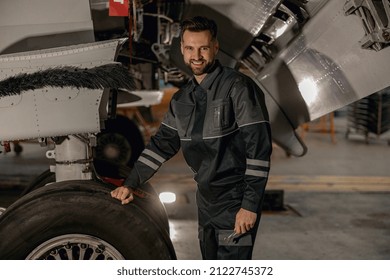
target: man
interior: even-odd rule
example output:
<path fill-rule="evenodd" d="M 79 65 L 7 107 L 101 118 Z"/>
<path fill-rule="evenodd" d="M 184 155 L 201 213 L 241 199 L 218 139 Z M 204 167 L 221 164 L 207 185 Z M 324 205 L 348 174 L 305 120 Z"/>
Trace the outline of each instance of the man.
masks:
<path fill-rule="evenodd" d="M 197 196 L 200 247 L 203 259 L 251 259 L 253 247 L 260 218 L 262 202 L 269 172 L 272 144 L 269 121 L 263 93 L 253 81 L 241 73 L 221 65 L 215 58 L 218 52 L 217 27 L 214 21 L 203 17 L 194 17 L 181 23 L 181 50 L 185 63 L 193 72 L 194 77 L 173 96 L 169 109 L 158 131 L 141 155 L 123 186 L 114 190 L 111 195 L 125 204 L 133 200 L 133 194 L 127 186 L 138 188 L 152 176 L 166 160 L 170 159 L 181 148 L 186 161 L 194 173 L 194 178 L 198 185 Z"/>

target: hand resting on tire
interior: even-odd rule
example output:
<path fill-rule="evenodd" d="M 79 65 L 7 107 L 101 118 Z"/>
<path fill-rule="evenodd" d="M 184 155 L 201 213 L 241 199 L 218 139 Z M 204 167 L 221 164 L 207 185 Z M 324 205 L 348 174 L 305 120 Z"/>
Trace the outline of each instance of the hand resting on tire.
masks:
<path fill-rule="evenodd" d="M 117 187 L 115 190 L 111 191 L 111 197 L 112 197 L 121 201 L 122 204 L 127 204 L 132 201 L 133 201 L 134 198 L 133 193 L 131 189 L 125 186 L 119 186 L 121 187 Z"/>

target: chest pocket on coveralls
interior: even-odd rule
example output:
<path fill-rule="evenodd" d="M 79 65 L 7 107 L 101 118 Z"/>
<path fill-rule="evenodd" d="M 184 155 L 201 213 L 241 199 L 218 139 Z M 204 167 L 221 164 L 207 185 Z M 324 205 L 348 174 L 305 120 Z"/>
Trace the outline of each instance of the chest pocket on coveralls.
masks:
<path fill-rule="evenodd" d="M 230 127 L 232 122 L 232 111 L 230 99 L 219 99 L 212 101 L 211 107 L 212 111 L 213 125 L 214 130 L 221 131 L 225 129 Z"/>
<path fill-rule="evenodd" d="M 192 135 L 190 135 L 191 129 L 189 129 L 191 124 L 191 120 L 195 106 L 192 104 L 184 103 L 175 101 L 173 105 L 175 112 L 175 119 L 178 131 L 180 138 L 188 138 Z"/>

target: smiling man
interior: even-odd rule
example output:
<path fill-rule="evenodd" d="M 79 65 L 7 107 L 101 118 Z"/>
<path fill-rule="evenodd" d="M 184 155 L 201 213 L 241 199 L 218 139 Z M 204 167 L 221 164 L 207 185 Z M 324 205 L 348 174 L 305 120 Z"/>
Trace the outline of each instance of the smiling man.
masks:
<path fill-rule="evenodd" d="M 216 38 L 216 26 L 211 26 L 209 31 L 198 32 L 194 32 L 190 29 L 186 32 L 182 32 L 181 41 L 181 50 L 185 64 L 191 69 L 197 82 L 200 84 L 204 78 L 215 62 L 215 57 L 218 52 L 219 48 L 219 44 Z M 209 24 L 214 24 L 213 22 Z M 194 24 L 194 28 L 196 28 Z"/>
<path fill-rule="evenodd" d="M 176 154 L 181 147 L 186 162 L 193 172 L 198 187 L 197 196 L 200 247 L 203 259 L 251 259 L 254 244 L 261 214 L 261 209 L 270 166 L 270 157 L 272 149 L 271 131 L 263 93 L 250 78 L 235 70 L 221 65 L 216 58 L 219 48 L 217 37 L 217 26 L 214 21 L 204 17 L 196 17 L 182 21 L 181 26 L 181 51 L 186 64 L 192 71 L 194 77 L 173 96 L 169 109 L 159 129 L 141 155 L 123 186 L 114 190 L 110 195 L 126 204 L 135 199 L 129 187 L 140 188 L 159 169 L 162 164 Z"/>

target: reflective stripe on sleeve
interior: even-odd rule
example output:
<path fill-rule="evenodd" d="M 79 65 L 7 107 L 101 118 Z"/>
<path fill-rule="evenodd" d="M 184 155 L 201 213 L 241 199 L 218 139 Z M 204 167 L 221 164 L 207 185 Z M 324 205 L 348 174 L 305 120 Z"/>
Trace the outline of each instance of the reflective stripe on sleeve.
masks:
<path fill-rule="evenodd" d="M 268 172 L 264 171 L 256 170 L 247 169 L 245 173 L 245 175 L 249 175 L 257 177 L 262 177 L 267 178 L 268 176 Z"/>
<path fill-rule="evenodd" d="M 142 156 L 140 156 L 138 160 L 138 161 L 143 163 L 149 167 L 154 170 L 158 170 L 159 166 L 151 161 Z"/>
<path fill-rule="evenodd" d="M 269 173 L 270 162 L 269 161 L 253 159 L 247 159 L 247 168 L 245 174 L 246 175 L 248 175 L 258 177 L 262 177 L 267 178 Z"/>
<path fill-rule="evenodd" d="M 144 154 L 145 154 L 149 156 L 162 164 L 163 163 L 165 162 L 165 159 L 156 153 L 148 149 L 146 149 L 141 153 Z"/>
<path fill-rule="evenodd" d="M 247 165 L 250 165 L 262 167 L 267 167 L 267 169 L 270 165 L 270 162 L 268 161 L 252 159 L 247 159 Z"/>

